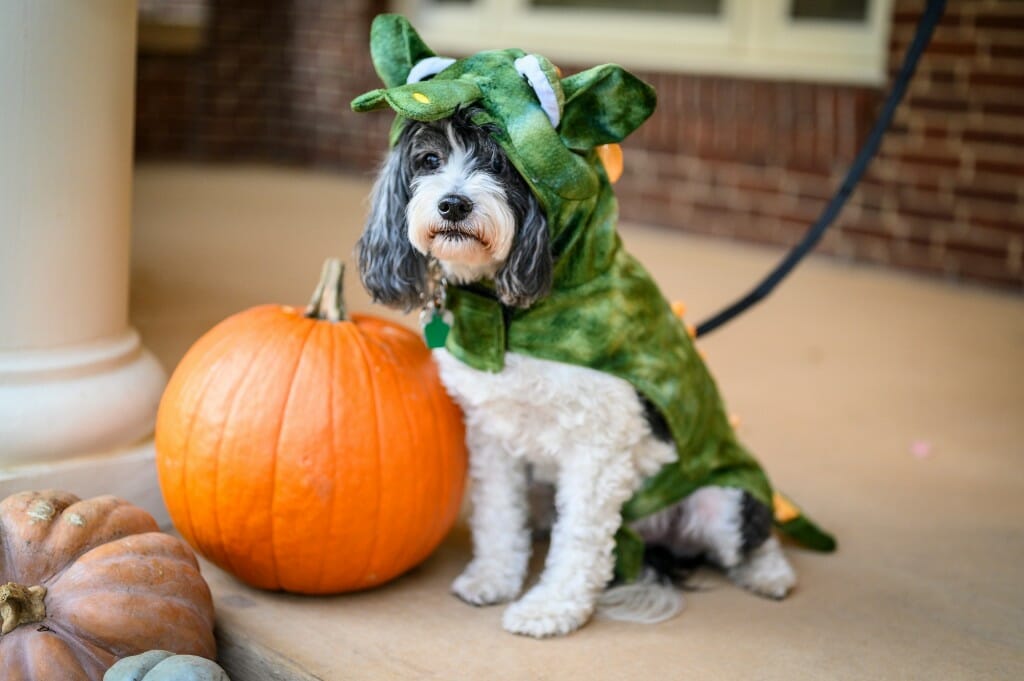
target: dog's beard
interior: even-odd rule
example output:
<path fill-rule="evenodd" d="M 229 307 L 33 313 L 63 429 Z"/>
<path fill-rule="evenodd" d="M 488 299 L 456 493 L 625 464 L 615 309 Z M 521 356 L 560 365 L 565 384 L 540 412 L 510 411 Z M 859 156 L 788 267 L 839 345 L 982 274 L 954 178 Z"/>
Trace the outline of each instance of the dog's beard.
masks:
<path fill-rule="evenodd" d="M 441 172 L 416 177 L 412 183 L 412 192 L 407 208 L 408 239 L 420 253 L 436 258 L 452 281 L 463 283 L 494 276 L 508 258 L 514 241 L 516 221 L 500 179 L 477 167 L 477 159 L 463 146 L 455 144 Z M 440 214 L 438 207 L 443 198 L 454 193 L 464 196 L 473 206 L 466 216 L 456 221 L 449 220 Z"/>

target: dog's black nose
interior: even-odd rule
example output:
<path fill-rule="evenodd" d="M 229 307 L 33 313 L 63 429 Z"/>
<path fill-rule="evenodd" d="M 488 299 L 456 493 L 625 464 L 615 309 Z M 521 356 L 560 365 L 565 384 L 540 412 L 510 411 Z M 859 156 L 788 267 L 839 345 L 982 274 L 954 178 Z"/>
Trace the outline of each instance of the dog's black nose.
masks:
<path fill-rule="evenodd" d="M 440 215 L 447 220 L 454 222 L 462 221 L 473 209 L 473 203 L 466 196 L 455 194 L 450 194 L 443 197 L 438 204 L 438 210 Z"/>

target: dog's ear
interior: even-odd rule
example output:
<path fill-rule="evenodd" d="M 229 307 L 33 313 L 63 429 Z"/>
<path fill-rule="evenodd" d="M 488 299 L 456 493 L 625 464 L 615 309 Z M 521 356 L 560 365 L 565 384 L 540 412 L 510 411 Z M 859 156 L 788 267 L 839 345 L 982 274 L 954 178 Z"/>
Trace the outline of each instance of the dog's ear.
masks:
<path fill-rule="evenodd" d="M 549 234 L 544 214 L 535 200 L 528 200 L 523 215 L 519 222 L 511 251 L 506 261 L 495 277 L 496 292 L 502 303 L 511 307 L 528 307 L 549 292 L 552 284 L 553 266 Z"/>
<path fill-rule="evenodd" d="M 577 151 L 586 151 L 600 145 L 620 142 L 642 124 L 653 112 L 656 105 L 656 93 L 652 87 L 618 65 L 606 64 L 572 75 L 561 80 L 565 102 L 558 132 L 566 146 Z"/>
<path fill-rule="evenodd" d="M 370 41 L 371 55 L 375 70 L 387 88 L 405 85 L 410 72 L 417 63 L 426 58 L 436 56 L 434 52 L 426 45 L 405 17 L 394 14 L 380 14 L 374 20 L 371 27 Z"/>
<path fill-rule="evenodd" d="M 406 208 L 410 197 L 411 172 L 405 160 L 404 139 L 390 153 L 372 190 L 370 213 L 365 230 L 357 243 L 358 259 L 361 281 L 375 302 L 403 308 L 407 311 L 420 304 L 426 285 L 427 265 L 426 258 L 413 248 L 407 234 Z"/>

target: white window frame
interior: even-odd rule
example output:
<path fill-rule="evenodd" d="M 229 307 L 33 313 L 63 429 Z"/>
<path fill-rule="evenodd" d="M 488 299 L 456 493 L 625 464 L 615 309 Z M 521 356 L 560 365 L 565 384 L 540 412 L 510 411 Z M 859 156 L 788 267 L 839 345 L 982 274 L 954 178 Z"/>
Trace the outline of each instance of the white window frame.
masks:
<path fill-rule="evenodd" d="M 685 16 L 647 12 L 624 12 L 531 7 L 529 0 L 473 0 L 468 4 L 436 4 L 429 0 L 394 0 L 395 10 L 407 15 L 429 46 L 440 53 L 469 54 L 479 50 L 514 46 L 542 54 L 555 61 L 581 65 L 612 62 L 639 69 L 858 84 L 877 86 L 886 82 L 892 0 L 870 0 L 865 23 L 805 19 L 795 23 L 789 16 L 790 0 L 724 0 L 720 17 Z"/>

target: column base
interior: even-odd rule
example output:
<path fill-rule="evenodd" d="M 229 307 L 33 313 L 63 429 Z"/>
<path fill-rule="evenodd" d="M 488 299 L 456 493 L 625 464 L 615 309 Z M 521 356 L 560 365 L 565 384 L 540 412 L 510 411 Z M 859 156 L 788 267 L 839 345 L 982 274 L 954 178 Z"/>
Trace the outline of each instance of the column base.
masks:
<path fill-rule="evenodd" d="M 144 509 L 152 515 L 163 528 L 170 527 L 170 520 L 162 499 L 157 479 L 154 441 L 150 438 L 132 446 L 105 453 L 37 464 L 29 464 L 0 468 L 0 498 L 25 490 L 57 489 L 70 492 L 84 499 L 109 494 L 122 498 Z"/>
<path fill-rule="evenodd" d="M 129 328 L 123 334 L 83 345 L 36 350 L 16 350 L 0 352 L 0 498 L 25 490 L 62 489 L 84 498 L 110 494 L 126 499 L 150 512 L 163 527 L 169 524 L 157 481 L 153 428 L 158 404 L 165 384 L 165 373 L 155 358 L 142 346 L 137 332 Z"/>
<path fill-rule="evenodd" d="M 0 351 L 0 468 L 53 461 L 112 451 L 147 438 L 152 434 L 158 405 L 167 377 L 154 356 L 142 346 L 137 332 L 132 328 L 119 335 L 84 345 L 35 350 Z"/>

